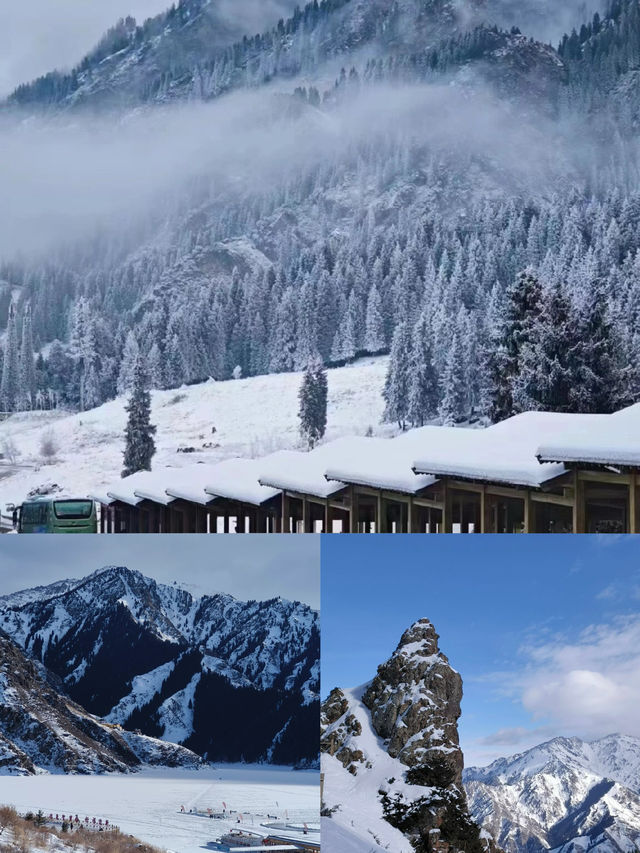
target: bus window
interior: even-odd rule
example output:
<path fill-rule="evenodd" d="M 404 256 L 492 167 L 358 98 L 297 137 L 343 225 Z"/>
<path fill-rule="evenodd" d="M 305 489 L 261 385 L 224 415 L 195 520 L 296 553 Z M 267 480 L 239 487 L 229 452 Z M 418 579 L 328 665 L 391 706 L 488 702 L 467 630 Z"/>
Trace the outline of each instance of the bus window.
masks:
<path fill-rule="evenodd" d="M 40 503 L 28 503 L 23 505 L 21 516 L 21 525 L 47 525 L 47 511 L 48 507 L 46 503 L 42 502 Z"/>
<path fill-rule="evenodd" d="M 93 503 L 90 501 L 55 501 L 53 505 L 56 518 L 61 519 L 87 519 L 91 517 L 93 510 Z"/>

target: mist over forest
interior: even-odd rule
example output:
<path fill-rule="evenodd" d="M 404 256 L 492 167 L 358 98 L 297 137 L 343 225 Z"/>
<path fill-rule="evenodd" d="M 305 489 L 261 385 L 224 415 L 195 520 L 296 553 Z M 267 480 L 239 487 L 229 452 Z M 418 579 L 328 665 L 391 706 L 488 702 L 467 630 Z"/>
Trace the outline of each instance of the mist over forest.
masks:
<path fill-rule="evenodd" d="M 637 121 L 640 14 L 638 0 L 555 4 L 545 0 L 323 0 L 299 9 L 286 0 L 265 3 L 185 0 L 142 25 L 126 19 L 115 25 L 76 68 L 48 74 L 15 90 L 0 110 L 3 159 L 0 165 L 0 322 L 7 322 L 2 390 L 3 410 L 59 405 L 87 409 L 130 389 L 135 361 L 142 356 L 153 388 L 302 368 L 316 355 L 330 365 L 345 364 L 364 354 L 391 353 L 386 395 L 388 420 L 404 426 L 434 420 L 451 424 L 481 417 L 495 420 L 526 408 L 607 412 L 638 397 L 638 275 L 640 264 Z"/>

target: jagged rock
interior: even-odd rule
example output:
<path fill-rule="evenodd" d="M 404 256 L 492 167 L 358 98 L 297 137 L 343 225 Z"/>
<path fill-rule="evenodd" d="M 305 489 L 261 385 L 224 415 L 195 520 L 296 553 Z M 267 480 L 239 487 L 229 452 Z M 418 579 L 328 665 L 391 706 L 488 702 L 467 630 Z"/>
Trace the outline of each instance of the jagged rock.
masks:
<path fill-rule="evenodd" d="M 377 674 L 371 682 L 354 690 L 334 689 L 322 706 L 322 766 L 325 774 L 323 814 L 343 823 L 368 841 L 397 852 L 480 853 L 495 850 L 488 834 L 483 837 L 470 816 L 461 780 L 463 761 L 457 729 L 462 693 L 462 679 L 439 649 L 437 633 L 429 620 L 421 619 L 405 632 L 392 656 L 378 668 Z"/>
<path fill-rule="evenodd" d="M 462 787 L 463 756 L 460 749 L 457 727 L 462 696 L 462 678 L 452 669 L 446 656 L 439 651 L 438 636 L 429 620 L 422 619 L 406 631 L 391 658 L 378 668 L 378 673 L 361 700 L 369 708 L 374 729 L 386 741 L 389 754 L 410 767 L 427 764 L 435 758 L 441 759 L 453 769 L 455 785 Z"/>

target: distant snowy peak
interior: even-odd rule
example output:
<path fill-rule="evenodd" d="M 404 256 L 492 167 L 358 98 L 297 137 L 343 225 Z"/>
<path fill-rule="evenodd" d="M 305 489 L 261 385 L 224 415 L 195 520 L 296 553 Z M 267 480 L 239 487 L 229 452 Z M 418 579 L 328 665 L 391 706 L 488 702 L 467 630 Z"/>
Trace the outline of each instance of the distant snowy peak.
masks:
<path fill-rule="evenodd" d="M 596 849 L 601 853 L 618 853 L 636 848 L 640 839 L 640 739 L 624 735 L 611 735 L 592 742 L 560 737 L 508 758 L 500 759 L 485 768 L 468 768 L 463 775 L 472 811 L 476 819 L 494 834 L 503 849 L 515 852 L 525 848 L 533 853 L 550 848 L 570 853 Z"/>
<path fill-rule="evenodd" d="M 486 767 L 465 769 L 465 781 L 480 781 L 490 783 L 508 784 L 519 779 L 542 772 L 552 772 L 560 767 L 575 770 L 586 770 L 620 783 L 640 794 L 640 738 L 624 735 L 614 734 L 589 742 L 576 738 L 559 737 L 511 757 L 498 759 Z"/>

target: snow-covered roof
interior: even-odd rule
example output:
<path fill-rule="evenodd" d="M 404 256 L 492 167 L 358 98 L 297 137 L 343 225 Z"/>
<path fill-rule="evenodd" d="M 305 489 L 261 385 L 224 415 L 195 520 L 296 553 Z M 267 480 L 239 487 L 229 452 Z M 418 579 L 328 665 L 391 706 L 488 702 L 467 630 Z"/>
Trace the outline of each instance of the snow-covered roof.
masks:
<path fill-rule="evenodd" d="M 260 485 L 259 476 L 262 462 L 257 460 L 235 459 L 228 459 L 213 467 L 205 489 L 206 493 L 215 497 L 228 499 L 259 506 L 275 497 L 281 493 L 280 489 Z"/>
<path fill-rule="evenodd" d="M 415 458 L 412 467 L 418 473 L 455 477 L 472 480 L 484 480 L 531 487 L 538 487 L 566 472 L 564 465 L 556 463 L 541 464 L 537 457 L 540 440 L 546 436 L 552 436 L 570 424 L 573 415 L 539 412 L 528 412 L 513 417 L 485 429 L 437 428 L 431 440 Z"/>
<path fill-rule="evenodd" d="M 335 480 L 329 481 L 325 475 L 328 465 L 333 458 L 347 456 L 354 444 L 362 440 L 354 437 L 345 437 L 322 445 L 309 452 L 291 451 L 280 451 L 261 461 L 259 480 L 264 485 L 323 498 L 328 498 L 345 488 L 345 484 Z"/>
<path fill-rule="evenodd" d="M 216 466 L 208 464 L 197 464 L 186 468 L 175 469 L 167 473 L 166 488 L 166 493 L 173 498 L 203 505 L 209 504 L 216 499 L 204 490 L 212 480 L 214 470 Z"/>
<path fill-rule="evenodd" d="M 412 430 L 392 439 L 366 437 L 352 440 L 347 452 L 330 458 L 325 474 L 328 479 L 341 481 L 346 483 L 414 494 L 433 484 L 436 479 L 432 476 L 416 475 L 412 469 L 412 464 L 419 447 L 426 443 L 437 428 L 427 427 Z"/>
<path fill-rule="evenodd" d="M 611 415 L 574 415 L 565 429 L 559 430 L 553 435 L 538 443 L 537 454 L 541 461 L 560 461 L 568 463 L 580 463 L 619 466 L 640 467 L 640 404 L 636 404 Z"/>
<path fill-rule="evenodd" d="M 165 504 L 170 503 L 172 499 L 166 493 L 165 488 L 167 473 L 165 469 L 151 472 L 141 471 L 115 482 L 107 487 L 105 491 L 110 503 L 116 501 L 126 503 L 132 506 L 136 506 L 146 499 Z M 98 499 L 98 496 L 93 496 Z"/>

